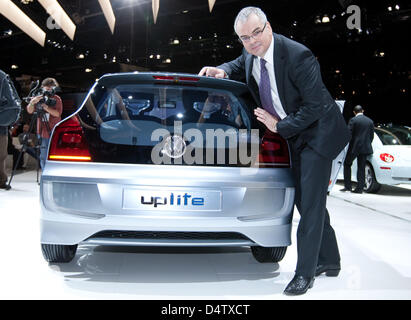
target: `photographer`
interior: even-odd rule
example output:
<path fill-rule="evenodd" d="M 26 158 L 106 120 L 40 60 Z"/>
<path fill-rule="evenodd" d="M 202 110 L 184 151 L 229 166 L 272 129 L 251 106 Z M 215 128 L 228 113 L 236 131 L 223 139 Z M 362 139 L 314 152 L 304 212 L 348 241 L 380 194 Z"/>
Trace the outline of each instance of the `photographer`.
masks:
<path fill-rule="evenodd" d="M 33 97 L 27 107 L 27 111 L 30 115 L 37 111 L 38 116 L 37 121 L 37 133 L 41 141 L 40 152 L 40 164 L 42 169 L 44 169 L 47 153 L 51 130 L 60 121 L 63 107 L 61 98 L 55 94 L 55 90 L 58 85 L 57 81 L 53 78 L 47 78 L 42 81 L 41 87 L 43 94 Z"/>

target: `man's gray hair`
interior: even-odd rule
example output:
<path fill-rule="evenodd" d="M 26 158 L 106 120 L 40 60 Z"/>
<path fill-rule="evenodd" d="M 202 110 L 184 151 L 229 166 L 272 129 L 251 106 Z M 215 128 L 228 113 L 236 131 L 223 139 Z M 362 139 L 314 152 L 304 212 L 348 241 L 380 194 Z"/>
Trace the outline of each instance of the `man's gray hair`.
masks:
<path fill-rule="evenodd" d="M 267 18 L 264 12 L 259 8 L 250 6 L 251 7 L 246 7 L 241 10 L 238 14 L 235 20 L 234 25 L 234 29 L 237 34 L 237 23 L 239 22 L 243 23 L 247 21 L 247 20 L 251 14 L 255 14 L 260 20 L 263 24 L 267 22 Z"/>

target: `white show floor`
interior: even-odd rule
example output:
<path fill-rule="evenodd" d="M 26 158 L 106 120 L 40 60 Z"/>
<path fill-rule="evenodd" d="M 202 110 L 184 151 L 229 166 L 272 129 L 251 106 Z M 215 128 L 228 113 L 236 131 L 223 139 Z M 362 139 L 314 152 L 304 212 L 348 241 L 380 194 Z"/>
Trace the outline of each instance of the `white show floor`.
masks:
<path fill-rule="evenodd" d="M 296 251 L 295 232 L 299 217 L 296 212 L 293 222 L 292 246 L 288 248 L 285 258 L 278 264 L 261 264 L 255 261 L 248 247 L 236 248 L 160 248 L 80 246 L 74 260 L 67 264 L 49 264 L 43 259 L 39 243 L 39 187 L 36 182 L 36 171 L 31 171 L 15 175 L 10 191 L 0 190 L 0 241 L 1 249 L 0 278 L 0 299 L 145 299 L 160 300 L 201 299 L 218 300 L 231 299 L 246 300 L 309 299 L 411 299 L 411 186 L 383 187 L 379 194 L 349 194 L 338 192 L 343 187 L 337 183 L 328 198 L 328 207 L 332 223 L 337 235 L 342 261 L 342 270 L 338 278 L 319 277 L 315 279 L 314 287 L 301 297 L 289 297 L 282 294 L 283 290 L 293 276 L 296 262 Z"/>

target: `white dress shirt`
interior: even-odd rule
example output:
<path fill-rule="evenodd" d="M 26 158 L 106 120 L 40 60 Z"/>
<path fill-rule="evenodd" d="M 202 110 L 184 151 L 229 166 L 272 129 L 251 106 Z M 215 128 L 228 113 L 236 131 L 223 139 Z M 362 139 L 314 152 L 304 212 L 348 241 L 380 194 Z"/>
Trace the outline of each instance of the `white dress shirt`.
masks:
<path fill-rule="evenodd" d="M 273 36 L 270 46 L 265 54 L 264 59 L 266 62 L 266 67 L 268 71 L 270 82 L 272 100 L 275 110 L 282 120 L 288 115 L 285 112 L 280 100 L 277 87 L 274 70 L 274 38 Z M 260 72 L 261 66 L 260 57 L 254 57 L 253 65 L 252 74 L 256 81 L 259 87 L 261 74 Z"/>

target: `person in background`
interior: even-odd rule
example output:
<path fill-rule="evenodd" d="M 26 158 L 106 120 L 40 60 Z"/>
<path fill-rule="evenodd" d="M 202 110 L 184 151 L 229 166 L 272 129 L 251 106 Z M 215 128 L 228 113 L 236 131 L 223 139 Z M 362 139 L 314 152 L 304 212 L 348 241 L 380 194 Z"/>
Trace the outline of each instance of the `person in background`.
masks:
<path fill-rule="evenodd" d="M 38 116 L 37 123 L 37 133 L 41 139 L 40 152 L 40 164 L 42 169 L 44 169 L 48 148 L 50 137 L 51 132 L 54 127 L 61 119 L 61 115 L 63 110 L 63 106 L 62 101 L 60 97 L 54 93 L 55 89 L 59 86 L 57 82 L 54 78 L 47 78 L 43 80 L 41 87 L 44 93 L 53 93 L 49 98 L 55 100 L 54 105 L 40 102 L 45 96 L 41 95 L 32 98 L 30 102 L 27 106 L 27 112 L 32 115 L 36 110 L 38 114 L 40 113 L 36 109 L 40 108 L 44 114 L 42 117 Z"/>
<path fill-rule="evenodd" d="M 365 168 L 367 156 L 373 153 L 372 144 L 374 136 L 374 123 L 369 117 L 365 116 L 363 108 L 359 105 L 358 105 L 353 108 L 354 117 L 349 120 L 348 127 L 352 135 L 349 145 L 346 157 L 344 163 L 344 188 L 339 191 L 343 192 L 350 191 L 361 194 L 363 191 L 365 184 Z M 351 172 L 351 168 L 352 164 L 355 159 L 357 159 L 357 187 L 352 191 Z"/>
<path fill-rule="evenodd" d="M 36 150 L 37 143 L 38 141 L 37 136 L 33 133 L 29 133 L 30 125 L 28 124 L 24 124 L 23 127 L 23 132 L 18 135 L 19 144 L 20 144 L 22 148 L 25 147 L 24 152 L 25 152 L 35 159 L 38 160 L 38 156 Z M 26 161 L 25 159 L 23 166 L 24 169 L 26 166 Z"/>

